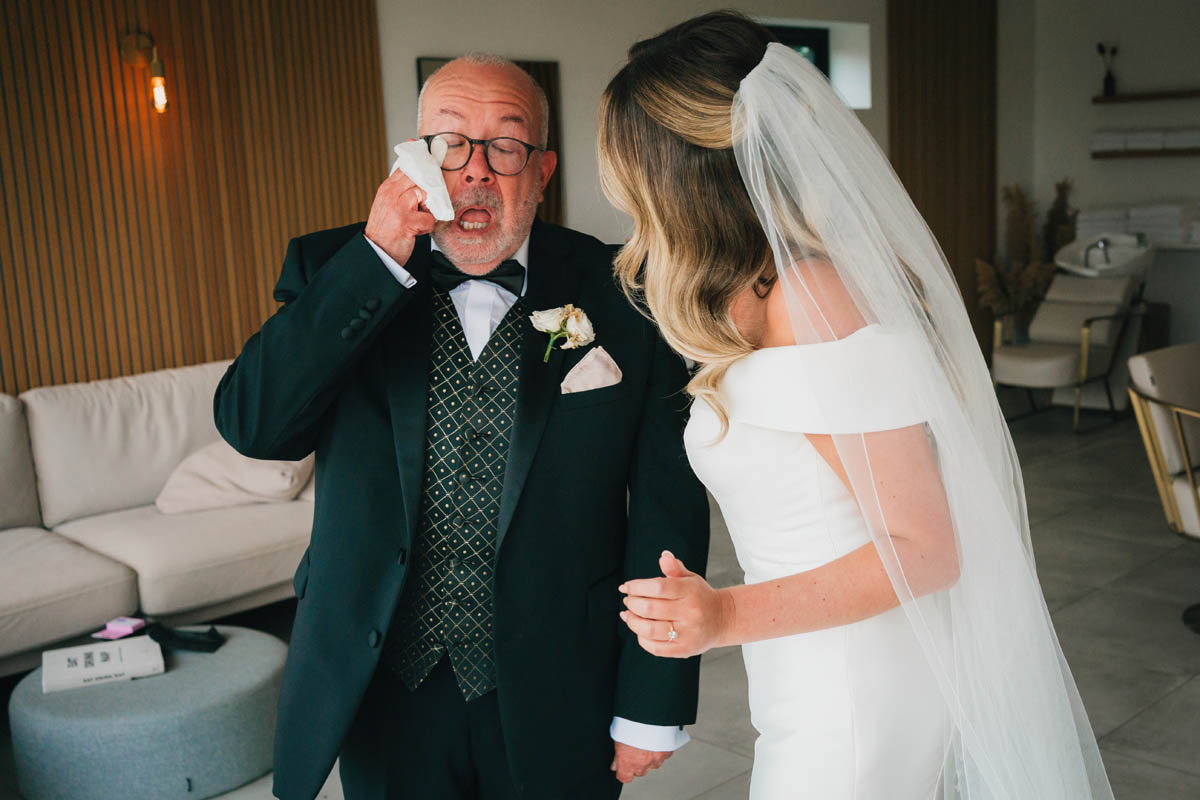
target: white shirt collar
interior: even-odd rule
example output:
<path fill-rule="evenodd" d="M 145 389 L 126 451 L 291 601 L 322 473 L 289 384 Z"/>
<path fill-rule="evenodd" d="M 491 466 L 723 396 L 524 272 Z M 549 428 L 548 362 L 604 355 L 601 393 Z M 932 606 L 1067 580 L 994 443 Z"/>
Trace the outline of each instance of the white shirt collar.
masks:
<path fill-rule="evenodd" d="M 511 257 L 525 268 L 525 277 L 522 289 L 522 296 L 527 292 L 528 288 L 529 273 L 528 254 L 531 234 L 530 232 L 525 238 L 519 247 Z M 430 240 L 431 250 L 442 252 L 431 235 Z M 489 284 L 495 285 L 488 281 Z"/>

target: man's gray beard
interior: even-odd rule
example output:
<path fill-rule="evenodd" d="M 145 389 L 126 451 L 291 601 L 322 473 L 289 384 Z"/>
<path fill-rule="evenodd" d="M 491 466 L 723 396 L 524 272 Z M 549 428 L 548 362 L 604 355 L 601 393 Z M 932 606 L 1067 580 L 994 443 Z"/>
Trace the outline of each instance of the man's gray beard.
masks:
<path fill-rule="evenodd" d="M 501 231 L 501 237 L 493 243 L 461 246 L 452 233 L 456 221 L 436 223 L 432 236 L 438 247 L 452 263 L 469 265 L 490 263 L 513 254 L 529 234 L 538 204 L 537 193 L 533 193 L 515 208 L 515 216 L 521 223 L 513 232 L 504 231 L 505 210 L 500 204 L 494 204 L 494 195 L 487 193 L 470 193 L 460 199 L 455 208 L 456 214 L 459 209 L 470 206 L 482 206 L 488 208 L 493 218 L 492 225 Z"/>

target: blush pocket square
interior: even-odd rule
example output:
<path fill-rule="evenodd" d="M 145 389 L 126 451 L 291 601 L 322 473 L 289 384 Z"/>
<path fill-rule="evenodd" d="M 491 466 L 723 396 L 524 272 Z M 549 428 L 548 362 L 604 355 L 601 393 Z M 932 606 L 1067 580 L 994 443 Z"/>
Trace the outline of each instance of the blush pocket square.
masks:
<path fill-rule="evenodd" d="M 622 372 L 616 363 L 602 347 L 597 346 L 586 354 L 569 372 L 560 385 L 561 394 L 579 393 L 615 385 L 622 381 Z"/>

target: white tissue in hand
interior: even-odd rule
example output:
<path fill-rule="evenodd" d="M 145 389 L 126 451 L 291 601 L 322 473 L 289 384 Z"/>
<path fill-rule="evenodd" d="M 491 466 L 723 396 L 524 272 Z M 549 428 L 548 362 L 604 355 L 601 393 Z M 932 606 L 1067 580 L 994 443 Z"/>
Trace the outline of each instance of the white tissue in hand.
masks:
<path fill-rule="evenodd" d="M 435 147 L 441 145 L 437 158 L 428 151 L 424 140 L 419 139 L 395 145 L 394 150 L 397 157 L 390 171 L 400 170 L 422 189 L 426 195 L 424 204 L 438 221 L 449 221 L 454 219 L 454 211 L 440 166 L 445 156 L 445 145 L 439 140 L 435 140 Z"/>

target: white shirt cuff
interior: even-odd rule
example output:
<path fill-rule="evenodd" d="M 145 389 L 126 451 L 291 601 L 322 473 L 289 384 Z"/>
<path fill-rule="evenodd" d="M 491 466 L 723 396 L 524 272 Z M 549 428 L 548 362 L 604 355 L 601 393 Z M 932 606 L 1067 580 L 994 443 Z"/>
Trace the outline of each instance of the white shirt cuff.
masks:
<path fill-rule="evenodd" d="M 690 737 L 682 726 L 666 726 L 645 724 L 619 717 L 614 717 L 610 730 L 610 736 L 615 741 L 644 750 L 658 752 L 674 752 L 690 741 Z"/>
<path fill-rule="evenodd" d="M 391 274 L 406 288 L 410 289 L 417 285 L 417 280 L 379 246 L 369 238 L 364 235 L 364 237 L 368 243 L 373 249 Z"/>

